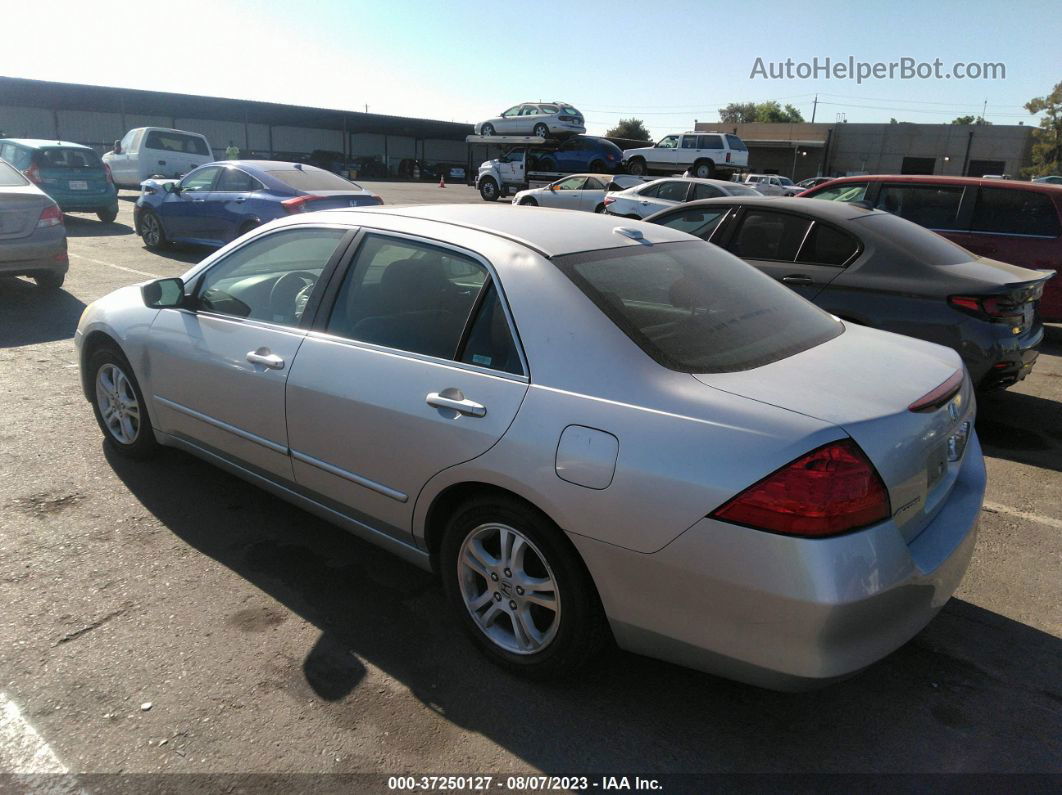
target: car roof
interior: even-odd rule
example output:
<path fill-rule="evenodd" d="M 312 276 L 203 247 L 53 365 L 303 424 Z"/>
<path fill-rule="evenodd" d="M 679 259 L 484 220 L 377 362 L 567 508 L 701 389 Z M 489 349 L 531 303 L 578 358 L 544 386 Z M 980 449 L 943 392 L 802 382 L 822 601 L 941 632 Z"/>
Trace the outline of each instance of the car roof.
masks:
<path fill-rule="evenodd" d="M 419 220 L 492 234 L 526 246 L 547 257 L 559 256 L 579 252 L 650 243 L 689 242 L 689 236 L 677 230 L 611 216 L 560 209 L 538 208 L 531 210 L 506 204 L 441 204 L 435 205 L 400 206 L 387 205 L 368 208 L 327 210 L 293 216 L 294 221 L 312 220 L 312 216 L 338 218 L 354 225 L 366 224 L 366 215 Z M 619 228 L 636 229 L 644 235 L 643 243 L 616 232 Z"/>
<path fill-rule="evenodd" d="M 2 141 L 21 145 L 33 148 L 43 148 L 47 147 L 52 148 L 59 147 L 63 148 L 90 149 L 92 148 L 79 143 L 52 139 L 5 138 Z"/>
<path fill-rule="evenodd" d="M 696 208 L 702 206 L 722 205 L 731 206 L 736 205 L 754 207 L 766 207 L 782 211 L 788 210 L 824 220 L 843 221 L 856 219 L 877 214 L 888 214 L 880 210 L 872 209 L 846 202 L 813 200 L 795 201 L 793 197 L 773 196 L 731 196 L 692 201 L 667 210 Z"/>
<path fill-rule="evenodd" d="M 1003 179 L 986 179 L 982 177 L 951 176 L 939 175 L 900 175 L 880 174 L 876 175 L 848 176 L 836 178 L 830 181 L 837 184 L 846 184 L 866 182 L 880 182 L 884 181 L 893 182 L 916 183 L 949 184 L 954 185 L 1000 187 L 1019 189 L 1045 190 L 1050 191 L 1054 187 L 1049 184 Z"/>

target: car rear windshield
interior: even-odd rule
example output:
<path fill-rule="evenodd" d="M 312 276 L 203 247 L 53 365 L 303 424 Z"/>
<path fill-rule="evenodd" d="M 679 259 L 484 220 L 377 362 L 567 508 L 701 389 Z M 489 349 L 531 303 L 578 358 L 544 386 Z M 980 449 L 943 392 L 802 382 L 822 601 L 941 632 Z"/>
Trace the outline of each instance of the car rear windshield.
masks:
<path fill-rule="evenodd" d="M 54 147 L 41 149 L 38 156 L 39 167 L 46 168 L 101 169 L 102 165 L 100 158 L 95 151 L 89 149 Z"/>
<path fill-rule="evenodd" d="M 735 257 L 701 241 L 625 247 L 556 257 L 553 262 L 633 341 L 659 363 L 676 371 L 706 373 L 745 370 L 768 364 L 816 346 L 844 332 L 842 324 L 779 283 Z"/>
<path fill-rule="evenodd" d="M 268 171 L 267 173 L 289 186 L 298 190 L 307 191 L 346 191 L 359 190 L 360 186 L 336 175 L 326 171 L 314 169 L 286 169 Z"/>
<path fill-rule="evenodd" d="M 144 147 L 149 149 L 204 156 L 212 156 L 204 138 L 197 135 L 190 135 L 177 132 L 154 130 L 148 134 Z"/>
<path fill-rule="evenodd" d="M 0 187 L 22 187 L 29 184 L 28 180 L 24 178 L 20 172 L 4 161 L 0 161 Z"/>
<path fill-rule="evenodd" d="M 561 106 L 561 113 L 569 115 L 573 115 L 582 116 L 581 112 L 574 108 L 570 106 Z"/>
<path fill-rule="evenodd" d="M 891 241 L 893 245 L 907 252 L 914 258 L 930 265 L 949 265 L 958 264 L 976 259 L 977 255 L 948 240 L 942 236 L 912 222 L 886 212 L 874 212 L 854 218 L 855 222 L 866 224 L 869 229 Z"/>

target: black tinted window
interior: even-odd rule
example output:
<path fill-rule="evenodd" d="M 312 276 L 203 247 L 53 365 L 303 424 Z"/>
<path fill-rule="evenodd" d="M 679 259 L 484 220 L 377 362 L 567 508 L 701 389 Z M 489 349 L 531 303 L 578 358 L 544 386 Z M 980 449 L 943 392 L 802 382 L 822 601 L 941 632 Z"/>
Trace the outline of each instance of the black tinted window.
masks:
<path fill-rule="evenodd" d="M 274 170 L 267 173 L 289 186 L 298 190 L 311 191 L 324 190 L 347 191 L 359 190 L 360 186 L 327 171 L 310 167 L 306 167 L 302 169 Z"/>
<path fill-rule="evenodd" d="M 56 147 L 39 150 L 38 160 L 40 167 L 45 168 L 100 169 L 102 165 L 100 158 L 95 151 L 88 149 L 62 148 Z"/>
<path fill-rule="evenodd" d="M 692 199 L 695 200 L 721 197 L 725 195 L 723 191 L 717 187 L 707 184 L 699 183 L 694 185 Z"/>
<path fill-rule="evenodd" d="M 675 213 L 657 222 L 662 225 L 682 231 L 707 240 L 723 218 L 727 211 L 726 207 L 718 209 L 698 208 Z"/>
<path fill-rule="evenodd" d="M 728 134 L 726 137 L 730 149 L 737 151 L 747 151 L 747 147 L 739 137 L 735 135 Z"/>
<path fill-rule="evenodd" d="M 244 172 L 234 168 L 225 168 L 219 179 L 215 190 L 225 192 L 252 192 L 261 189 L 261 186 L 257 180 Z"/>
<path fill-rule="evenodd" d="M 794 260 L 806 233 L 810 221 L 798 216 L 754 209 L 746 211 L 738 229 L 728 245 L 728 250 L 737 256 L 747 259 L 765 259 L 787 261 Z"/>
<path fill-rule="evenodd" d="M 798 353 L 843 333 L 842 325 L 777 282 L 709 244 L 698 242 L 661 244 L 650 248 L 621 248 L 560 257 L 553 260 L 591 300 L 641 348 L 664 366 L 687 372 L 719 372 L 749 369 Z"/>
<path fill-rule="evenodd" d="M 488 287 L 461 354 L 460 361 L 509 373 L 522 374 L 522 368 L 509 326 L 497 292 L 492 282 Z"/>
<path fill-rule="evenodd" d="M 876 207 L 931 229 L 956 229 L 958 210 L 963 191 L 962 186 L 938 186 L 926 185 L 884 184 L 880 191 Z"/>
<path fill-rule="evenodd" d="M 680 202 L 685 201 L 689 187 L 689 183 L 676 181 L 669 181 L 661 184 L 659 189 L 655 195 L 661 199 Z"/>
<path fill-rule="evenodd" d="M 1042 193 L 1028 190 L 997 188 L 981 188 L 975 207 L 972 227 L 973 231 L 1057 237 L 1060 233 L 1058 214 L 1049 197 Z"/>
<path fill-rule="evenodd" d="M 812 229 L 800 251 L 798 261 L 811 264 L 819 264 L 841 266 L 846 265 L 859 248 L 859 242 L 851 236 L 834 228 L 817 223 Z"/>
<path fill-rule="evenodd" d="M 149 133 L 145 143 L 145 148 L 150 149 L 206 156 L 210 156 L 210 151 L 205 142 L 201 137 L 172 132 L 155 130 Z"/>
<path fill-rule="evenodd" d="M 654 183 L 656 184 L 651 184 L 644 188 L 637 191 L 638 195 L 645 197 L 656 197 L 663 183 Z"/>
<path fill-rule="evenodd" d="M 717 135 L 703 135 L 699 137 L 700 141 L 699 148 L 716 149 L 722 149 L 724 148 L 721 136 Z"/>
<path fill-rule="evenodd" d="M 486 270 L 474 260 L 451 251 L 410 241 L 371 235 L 363 243 L 340 291 L 327 328 L 330 333 L 356 340 L 447 359 L 454 358 L 469 313 L 486 280 Z"/>
<path fill-rule="evenodd" d="M 846 202 L 859 201 L 864 199 L 868 188 L 868 183 L 845 183 L 840 185 L 825 188 L 813 194 L 810 198 Z"/>

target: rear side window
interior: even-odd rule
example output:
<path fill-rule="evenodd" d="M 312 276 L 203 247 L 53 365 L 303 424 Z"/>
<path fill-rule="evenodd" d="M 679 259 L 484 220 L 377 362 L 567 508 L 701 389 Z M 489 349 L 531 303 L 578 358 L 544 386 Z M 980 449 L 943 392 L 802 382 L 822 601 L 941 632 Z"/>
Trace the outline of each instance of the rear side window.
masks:
<path fill-rule="evenodd" d="M 704 199 L 721 197 L 725 195 L 722 190 L 712 185 L 699 183 L 694 185 L 692 200 Z"/>
<path fill-rule="evenodd" d="M 144 148 L 171 152 L 207 156 L 211 154 L 205 142 L 201 137 L 174 132 L 155 130 L 148 134 Z"/>
<path fill-rule="evenodd" d="M 809 197 L 810 198 L 845 202 L 859 201 L 864 199 L 868 188 L 868 183 L 848 183 L 840 185 L 826 188 Z"/>
<path fill-rule="evenodd" d="M 679 202 L 685 201 L 689 186 L 687 182 L 672 181 L 662 183 L 659 189 L 655 195 L 660 199 Z"/>
<path fill-rule="evenodd" d="M 554 262 L 609 318 L 649 355 L 666 367 L 685 372 L 723 372 L 749 369 L 782 359 L 826 341 L 843 332 L 841 324 L 776 281 L 710 245 L 699 241 L 656 245 L 651 248 L 625 247 L 554 258 Z"/>
<path fill-rule="evenodd" d="M 859 249 L 859 242 L 852 236 L 832 227 L 817 222 L 812 229 L 800 251 L 797 260 L 802 263 L 841 266 L 846 265 Z"/>
<path fill-rule="evenodd" d="M 1051 237 L 1057 237 L 1061 233 L 1058 216 L 1055 206 L 1047 195 L 1035 191 L 998 188 L 981 188 L 976 202 L 972 224 L 972 231 Z"/>
<path fill-rule="evenodd" d="M 22 174 L 8 163 L 0 162 L 0 187 L 22 187 L 29 184 L 28 180 L 24 178 Z"/>
<path fill-rule="evenodd" d="M 877 199 L 876 207 L 930 229 L 954 230 L 958 228 L 957 221 L 958 211 L 964 188 L 960 186 L 940 186 L 926 185 L 884 184 Z"/>
<path fill-rule="evenodd" d="M 97 169 L 102 167 L 101 160 L 94 150 L 83 149 L 52 147 L 39 150 L 38 158 L 39 165 L 44 168 Z"/>
<path fill-rule="evenodd" d="M 681 140 L 681 148 L 686 149 L 695 149 L 700 147 L 698 136 L 683 136 Z"/>
<path fill-rule="evenodd" d="M 703 240 L 708 240 L 728 210 L 724 207 L 719 209 L 693 208 L 672 214 L 657 223 L 699 237 Z"/>
<path fill-rule="evenodd" d="M 304 169 L 278 170 L 266 172 L 283 183 L 298 190 L 311 191 L 348 191 L 359 190 L 360 186 L 324 170 L 306 168 Z"/>
<path fill-rule="evenodd" d="M 794 260 L 806 234 L 810 221 L 799 216 L 762 210 L 750 209 L 745 212 L 738 228 L 727 247 L 731 253 L 744 259 L 758 259 L 786 261 L 790 262 Z"/>
<path fill-rule="evenodd" d="M 854 219 L 854 223 L 866 225 L 867 229 L 888 240 L 891 244 L 904 251 L 914 259 L 932 265 L 949 265 L 963 263 L 975 259 L 976 255 L 940 235 L 898 217 L 885 213 L 875 212 L 866 214 Z"/>
<path fill-rule="evenodd" d="M 739 137 L 735 135 L 727 134 L 726 137 L 730 149 L 737 151 L 747 151 L 747 147 Z"/>
<path fill-rule="evenodd" d="M 699 148 L 712 149 L 724 149 L 722 137 L 718 135 L 703 135 L 698 137 L 700 141 Z"/>
<path fill-rule="evenodd" d="M 490 282 L 459 356 L 459 360 L 466 363 L 514 374 L 522 374 L 523 370 L 509 326 L 496 289 Z"/>

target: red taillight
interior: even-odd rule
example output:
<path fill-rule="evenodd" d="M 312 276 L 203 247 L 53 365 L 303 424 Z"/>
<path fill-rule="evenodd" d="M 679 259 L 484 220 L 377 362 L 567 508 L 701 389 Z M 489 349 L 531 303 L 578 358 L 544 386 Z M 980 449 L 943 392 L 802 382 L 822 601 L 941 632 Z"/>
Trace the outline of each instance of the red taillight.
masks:
<path fill-rule="evenodd" d="M 958 370 L 944 382 L 908 406 L 908 410 L 914 412 L 924 412 L 934 410 L 944 405 L 958 392 L 962 385 L 964 375 L 962 370 Z"/>
<path fill-rule="evenodd" d="M 114 184 L 112 172 L 108 164 L 104 161 L 103 165 L 107 182 L 111 184 Z"/>
<path fill-rule="evenodd" d="M 605 197 L 603 201 L 603 206 L 608 206 L 616 201 L 616 198 L 612 197 Z"/>
<path fill-rule="evenodd" d="M 63 224 L 63 219 L 61 211 L 57 205 L 53 204 L 44 208 L 41 213 L 37 224 L 38 228 L 45 228 Z"/>
<path fill-rule="evenodd" d="M 39 168 L 36 164 L 31 164 L 28 168 L 23 171 L 24 176 L 35 184 L 41 184 L 42 180 L 40 175 Z"/>
<path fill-rule="evenodd" d="M 725 157 L 725 161 L 727 162 L 731 162 L 731 152 L 727 150 Z"/>
<path fill-rule="evenodd" d="M 786 535 L 822 537 L 843 533 L 887 519 L 892 513 L 887 491 L 878 473 L 854 441 L 847 439 L 828 444 L 805 455 L 753 485 L 712 513 L 710 518 Z"/>
<path fill-rule="evenodd" d="M 1006 296 L 971 296 L 956 295 L 948 297 L 948 302 L 952 307 L 981 319 L 985 319 L 996 322 L 1005 322 L 1015 326 L 1022 326 L 1024 322 L 1024 315 L 1021 305 L 1016 305 L 1008 301 Z"/>
<path fill-rule="evenodd" d="M 288 213 L 305 212 L 310 211 L 310 208 L 306 206 L 309 202 L 329 198 L 324 196 L 303 195 L 281 201 L 281 204 Z"/>

